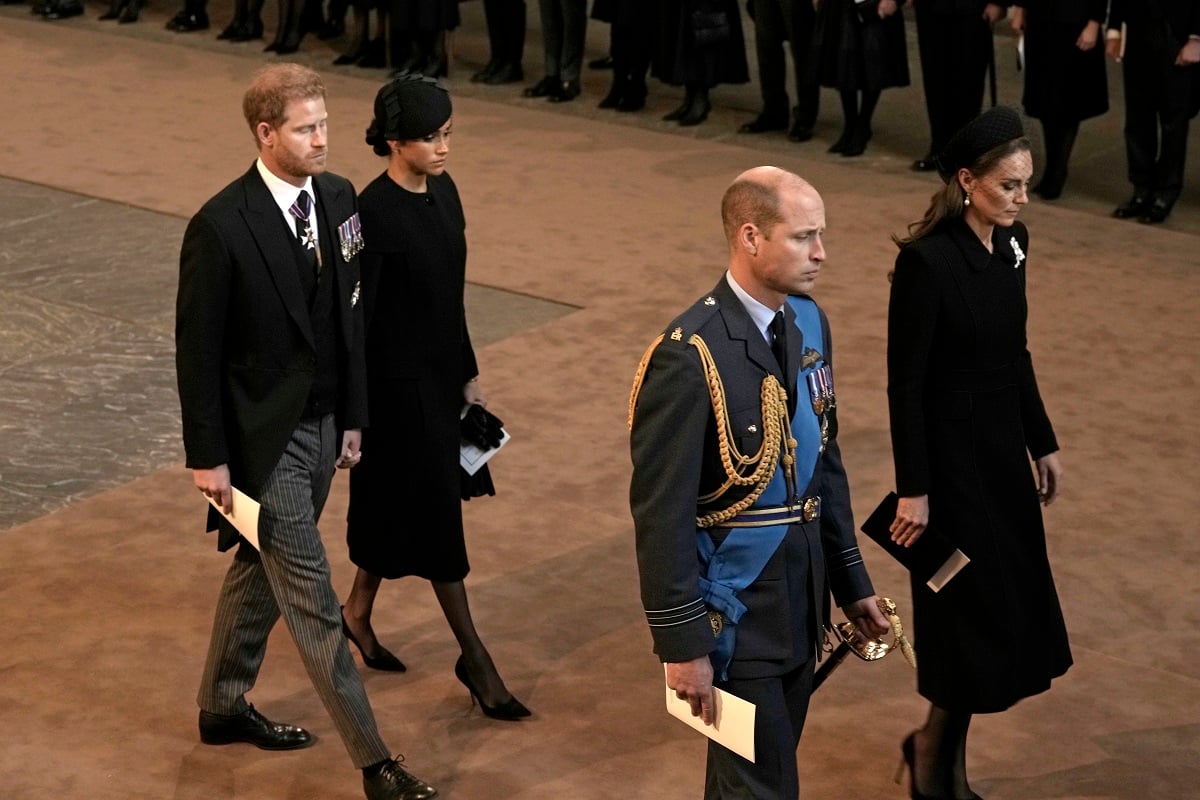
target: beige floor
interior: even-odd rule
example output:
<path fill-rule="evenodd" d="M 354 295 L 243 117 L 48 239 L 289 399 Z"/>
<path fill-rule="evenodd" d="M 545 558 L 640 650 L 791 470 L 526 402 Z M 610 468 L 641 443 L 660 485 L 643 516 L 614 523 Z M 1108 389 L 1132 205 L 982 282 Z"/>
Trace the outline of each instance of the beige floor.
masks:
<path fill-rule="evenodd" d="M 466 505 L 476 619 L 513 691 L 538 712 L 528 723 L 506 724 L 483 719 L 450 672 L 457 651 L 426 585 L 412 580 L 386 585 L 376 614 L 379 633 L 411 667 L 407 675 L 364 675 L 385 738 L 449 799 L 501 800 L 698 797 L 704 745 L 660 710 L 659 674 L 638 603 L 627 503 L 626 409 L 629 380 L 644 346 L 675 312 L 714 283 L 722 270 L 718 202 L 725 184 L 742 168 L 771 162 L 800 171 L 825 194 L 831 259 L 817 291 L 838 343 L 842 440 L 860 518 L 891 483 L 883 372 L 887 278 L 894 249 L 886 237 L 919 213 L 935 184 L 903 168 L 912 155 L 893 142 L 922 143 L 918 92 L 885 100 L 893 144 L 878 130 L 869 157 L 850 163 L 826 155 L 820 141 L 802 147 L 730 134 L 754 98 L 729 89 L 709 126 L 687 133 L 650 119 L 612 119 L 582 105 L 565 110 L 486 92 L 461 81 L 472 41 L 464 30 L 457 55 L 455 150 L 450 164 L 468 210 L 476 325 L 498 331 L 480 351 L 485 388 L 515 438 L 494 466 L 499 495 Z M 976 789 L 991 800 L 1142 800 L 1196 796 L 1192 766 L 1200 746 L 1200 619 L 1197 389 L 1200 277 L 1194 189 L 1164 228 L 1117 223 L 1104 214 L 1124 193 L 1110 147 L 1088 144 L 1105 166 L 1079 175 L 1080 197 L 1029 207 L 1031 346 L 1068 471 L 1065 498 L 1047 512 L 1053 558 L 1077 664 L 1049 693 L 975 722 L 969 759 Z M 252 701 L 273 716 L 305 725 L 322 737 L 316 748 L 289 754 L 200 746 L 196 740 L 194 695 L 216 589 L 226 561 L 200 532 L 202 511 L 178 453 L 166 451 L 155 467 L 6 529 L 0 577 L 0 798 L 332 799 L 361 797 L 356 778 L 284 632 L 276 634 Z M 108 27 L 89 19 L 49 25 L 9 6 L 0 10 L 0 176 L 109 207 L 143 209 L 165 223 L 180 222 L 251 161 L 254 152 L 237 110 L 258 49 L 165 34 L 161 9 L 136 26 Z M 891 779 L 900 740 L 924 715 L 907 666 L 890 658 L 879 664 L 846 663 L 816 698 L 799 754 L 805 798 L 903 798 Z M 86 272 L 46 282 L 19 237 L 78 235 L 17 215 L 0 221 L 6 351 L 23 329 L 15 314 L 70 319 L 84 311 L 150 337 L 169 337 L 175 264 L 160 257 L 110 264 L 112 282 L 134 278 L 146 295 L 132 312 L 127 294 L 89 285 Z M 36 367 L 77 342 L 63 326 L 64 344 L 32 338 L 0 365 L 0 439 L 34 463 L 56 451 L 12 438 L 10 413 L 41 410 L 45 430 L 104 419 L 124 398 L 94 395 L 70 421 L 56 417 L 59 399 L 38 388 Z M 362 186 L 382 167 L 360 140 L 379 76 L 328 70 L 334 147 L 330 166 Z M 341 534 L 346 485 L 340 476 L 322 525 L 338 589 L 347 592 L 351 575 Z M 881 551 L 864 544 L 877 587 L 907 607 L 906 578 Z M 125 231 L 94 229 L 96 242 L 153 235 L 157 252 L 174 248 L 148 223 Z M 168 346 L 145 357 L 146 375 L 170 369 Z M 333 50 L 308 42 L 303 58 L 324 65 Z M 19 488 L 1 473 L 5 503 L 19 502 Z M 827 103 L 821 135 L 837 127 Z"/>

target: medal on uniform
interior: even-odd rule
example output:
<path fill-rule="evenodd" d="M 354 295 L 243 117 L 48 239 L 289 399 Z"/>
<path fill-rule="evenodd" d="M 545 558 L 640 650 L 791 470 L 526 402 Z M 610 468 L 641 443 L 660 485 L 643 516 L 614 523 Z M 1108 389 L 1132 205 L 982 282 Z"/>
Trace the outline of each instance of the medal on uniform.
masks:
<path fill-rule="evenodd" d="M 337 227 L 337 234 L 339 239 L 340 247 L 344 260 L 348 262 L 361 252 L 365 245 L 362 233 L 359 214 L 356 212 Z"/>

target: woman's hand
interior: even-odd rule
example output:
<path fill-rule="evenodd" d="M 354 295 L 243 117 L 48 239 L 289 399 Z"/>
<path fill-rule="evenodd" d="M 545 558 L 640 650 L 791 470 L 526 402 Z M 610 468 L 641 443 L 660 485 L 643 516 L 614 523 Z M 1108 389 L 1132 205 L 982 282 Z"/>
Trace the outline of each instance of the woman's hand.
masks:
<path fill-rule="evenodd" d="M 1025 13 L 1023 7 L 1017 6 L 1013 8 L 1010 23 L 1011 29 L 1018 35 L 1024 34 L 1025 28 Z"/>
<path fill-rule="evenodd" d="M 1056 451 L 1036 460 L 1038 479 L 1038 495 L 1043 505 L 1049 506 L 1059 494 L 1061 484 L 1062 468 Z"/>
<path fill-rule="evenodd" d="M 1092 20 L 1087 23 L 1077 40 L 1076 45 L 1078 49 L 1085 52 L 1093 49 L 1099 40 L 1100 22 Z"/>
<path fill-rule="evenodd" d="M 885 19 L 895 14 L 898 10 L 898 6 L 896 0 L 880 0 L 878 7 L 878 15 L 881 19 Z"/>
<path fill-rule="evenodd" d="M 487 404 L 477 376 L 464 384 L 463 391 L 464 402 L 468 405 L 475 404 L 485 407 Z"/>
<path fill-rule="evenodd" d="M 1122 49 L 1122 38 L 1119 33 L 1117 35 L 1106 39 L 1105 46 L 1105 51 L 1108 57 L 1113 61 L 1119 63 L 1122 59 L 1121 55 Z"/>
<path fill-rule="evenodd" d="M 984 7 L 983 17 L 989 25 L 993 25 L 1006 15 L 1007 11 L 1005 6 L 995 3 L 989 3 Z"/>
<path fill-rule="evenodd" d="M 905 547 L 909 547 L 921 536 L 928 524 L 929 513 L 928 496 L 923 495 L 912 497 L 902 497 L 898 498 L 896 517 L 889 529 L 892 533 L 891 540 Z"/>
<path fill-rule="evenodd" d="M 1175 66 L 1188 66 L 1200 62 L 1200 41 L 1194 38 L 1190 38 L 1187 42 L 1181 49 L 1175 61 Z"/>

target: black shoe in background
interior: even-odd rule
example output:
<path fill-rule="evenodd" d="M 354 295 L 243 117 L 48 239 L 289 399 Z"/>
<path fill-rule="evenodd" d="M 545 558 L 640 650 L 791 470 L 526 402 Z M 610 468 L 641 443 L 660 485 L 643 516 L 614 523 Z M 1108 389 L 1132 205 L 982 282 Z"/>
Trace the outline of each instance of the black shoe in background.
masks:
<path fill-rule="evenodd" d="M 1164 222 L 1170 214 L 1174 204 L 1173 200 L 1157 195 L 1138 219 L 1139 222 L 1146 224 L 1158 224 Z"/>
<path fill-rule="evenodd" d="M 1154 199 L 1150 192 L 1136 189 L 1131 198 L 1113 210 L 1113 216 L 1120 219 L 1139 218 L 1146 214 L 1152 204 Z"/>

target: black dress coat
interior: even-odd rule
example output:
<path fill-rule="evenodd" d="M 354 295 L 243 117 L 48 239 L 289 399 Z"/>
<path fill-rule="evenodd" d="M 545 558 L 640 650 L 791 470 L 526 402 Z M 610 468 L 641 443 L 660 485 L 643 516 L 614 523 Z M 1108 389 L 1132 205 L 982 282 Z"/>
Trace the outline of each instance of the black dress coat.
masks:
<path fill-rule="evenodd" d="M 1024 51 L 1025 55 L 1023 105 L 1027 116 L 1042 120 L 1076 122 L 1103 114 L 1109 108 L 1104 49 L 1104 23 L 1107 12 L 1107 0 L 1023 0 L 1014 4 L 1025 9 Z M 1096 47 L 1082 52 L 1075 43 L 1089 20 L 1099 24 Z"/>
<path fill-rule="evenodd" d="M 908 68 L 902 0 L 898 0 L 896 13 L 884 19 L 877 17 L 877 3 L 856 4 L 853 0 L 822 0 L 818 9 L 814 36 L 818 46 L 813 48 L 816 81 L 822 86 L 845 91 L 861 90 L 880 91 L 887 88 L 908 86 L 910 81 Z"/>
<path fill-rule="evenodd" d="M 430 580 L 451 582 L 463 579 L 469 571 L 462 524 L 459 417 L 464 404 L 462 387 L 479 372 L 465 320 L 464 295 L 466 259 L 465 218 L 456 186 L 448 174 L 428 177 L 426 194 L 408 192 L 383 173 L 365 188 L 359 198 L 365 244 L 362 260 L 369 403 L 373 411 L 371 425 L 363 432 L 362 461 L 351 473 L 347 536 L 351 561 L 371 574 L 389 579 L 414 574 Z"/>
<path fill-rule="evenodd" d="M 308 309 L 295 258 L 294 237 L 255 165 L 206 203 L 188 224 L 182 243 L 176 319 L 176 361 L 187 468 L 206 469 L 228 464 L 232 484 L 253 497 L 273 470 L 303 413 L 316 373 L 316 350 Z M 358 256 L 346 260 L 339 249 L 336 229 L 357 211 L 353 186 L 340 176 L 326 173 L 313 177 L 322 258 L 336 280 L 334 312 L 339 348 L 339 403 L 335 413 L 339 430 L 363 428 L 368 421 Z M 214 510 L 209 510 L 208 530 L 222 529 L 218 544 L 223 551 L 237 542 L 237 534 Z"/>
<path fill-rule="evenodd" d="M 741 20 L 741 13 L 737 0 L 661 0 L 657 3 L 659 16 L 659 44 L 653 57 L 653 76 L 670 85 L 691 85 L 709 88 L 722 83 L 733 84 L 748 83 L 750 78 Z M 695 12 L 710 13 L 723 13 L 729 25 L 729 37 L 718 43 L 700 45 L 695 41 L 692 18 Z"/>
<path fill-rule="evenodd" d="M 1026 339 L 1025 260 L 1029 237 L 1022 223 L 994 230 L 990 254 L 959 216 L 943 222 L 935 231 L 902 249 L 896 261 L 888 320 L 888 390 L 897 491 L 902 497 L 929 495 L 930 523 L 950 537 L 972 561 L 937 594 L 915 579 L 912 585 L 919 693 L 944 709 L 978 713 L 999 711 L 1046 688 L 1072 664 L 1063 618 L 1049 566 L 1040 506 L 1029 460 L 1057 451 L 1057 442 L 1039 394 Z"/>

